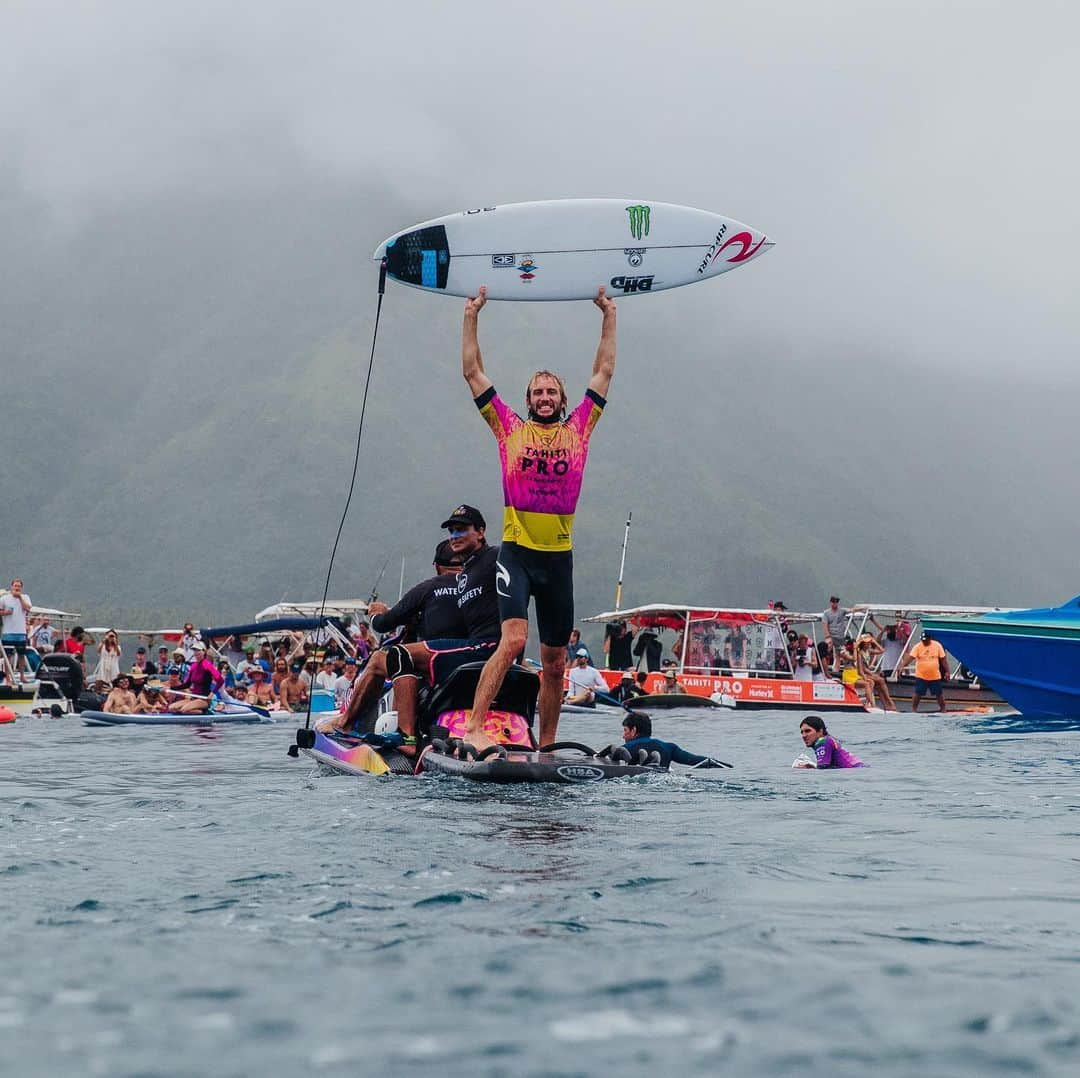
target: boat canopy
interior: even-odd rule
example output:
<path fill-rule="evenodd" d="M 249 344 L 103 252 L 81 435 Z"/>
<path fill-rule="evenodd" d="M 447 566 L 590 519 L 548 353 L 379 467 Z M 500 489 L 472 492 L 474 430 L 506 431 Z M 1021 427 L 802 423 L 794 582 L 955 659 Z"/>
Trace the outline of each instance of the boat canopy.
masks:
<path fill-rule="evenodd" d="M 366 602 L 352 599 L 328 600 L 324 603 L 319 601 L 307 602 L 288 602 L 283 600 L 260 611 L 255 615 L 255 621 L 260 622 L 289 617 L 318 617 L 322 612 L 327 616 L 341 619 L 366 614 L 368 607 Z"/>
<path fill-rule="evenodd" d="M 200 628 L 200 634 L 203 639 L 214 639 L 233 636 L 245 636 L 285 631 L 292 632 L 298 631 L 307 632 L 315 631 L 323 626 L 336 624 L 336 619 L 329 615 L 322 618 L 312 617 L 285 617 L 257 622 L 218 627 Z"/>
<path fill-rule="evenodd" d="M 53 618 L 77 621 L 81 615 L 64 611 L 57 609 L 38 606 L 31 607 L 30 617 L 39 617 L 46 616 Z"/>
<path fill-rule="evenodd" d="M 658 603 L 602 613 L 583 618 L 583 622 L 600 623 L 619 621 L 627 621 L 640 627 L 668 628 L 678 630 L 696 622 L 724 622 L 732 624 L 766 623 L 781 619 L 788 623 L 820 623 L 821 613 L 804 613 L 766 608 L 697 607 L 691 605 Z"/>
<path fill-rule="evenodd" d="M 920 619 L 922 615 L 933 616 L 976 616 L 989 613 L 996 613 L 1011 609 L 1006 607 L 967 606 L 951 604 L 942 605 L 903 603 L 854 603 L 849 609 L 852 614 L 871 614 L 899 615 L 911 620 Z"/>

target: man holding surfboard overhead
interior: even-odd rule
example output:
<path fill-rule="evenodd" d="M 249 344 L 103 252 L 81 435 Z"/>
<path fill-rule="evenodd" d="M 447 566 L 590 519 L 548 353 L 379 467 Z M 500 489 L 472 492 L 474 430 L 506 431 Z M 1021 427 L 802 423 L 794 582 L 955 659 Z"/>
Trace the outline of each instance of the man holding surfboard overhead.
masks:
<path fill-rule="evenodd" d="M 562 378 L 549 371 L 538 371 L 529 381 L 525 396 L 527 418 L 522 418 L 501 399 L 485 372 L 478 341 L 478 314 L 487 301 L 486 286 L 465 303 L 462 345 L 462 369 L 477 406 L 497 439 L 502 471 L 505 512 L 502 542 L 496 569 L 496 585 L 502 634 L 495 653 L 486 661 L 475 695 L 465 739 L 480 749 L 493 743 L 483 732 L 482 722 L 512 662 L 527 645 L 529 597 L 535 598 L 542 668 L 538 710 L 541 746 L 555 742 L 562 696 L 567 643 L 573 628 L 572 523 L 584 473 L 591 434 L 606 403 L 616 358 L 616 306 L 601 286 L 593 301 L 603 314 L 601 334 L 588 387 L 581 403 L 567 415 L 567 397 Z"/>

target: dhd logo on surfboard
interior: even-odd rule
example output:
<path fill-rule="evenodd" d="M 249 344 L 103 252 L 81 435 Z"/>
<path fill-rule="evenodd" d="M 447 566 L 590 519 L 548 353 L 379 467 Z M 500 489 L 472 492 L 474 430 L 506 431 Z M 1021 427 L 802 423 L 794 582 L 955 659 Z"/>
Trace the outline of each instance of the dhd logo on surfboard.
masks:
<path fill-rule="evenodd" d="M 651 291 L 654 280 L 654 275 L 646 276 L 618 276 L 610 278 L 610 285 L 613 289 L 617 289 L 625 294 L 637 292 L 646 292 Z"/>

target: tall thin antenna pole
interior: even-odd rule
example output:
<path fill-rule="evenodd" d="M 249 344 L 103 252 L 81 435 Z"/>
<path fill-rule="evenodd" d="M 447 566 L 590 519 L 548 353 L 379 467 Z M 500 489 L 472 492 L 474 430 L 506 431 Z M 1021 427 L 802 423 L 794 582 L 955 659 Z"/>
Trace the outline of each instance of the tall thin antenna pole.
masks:
<path fill-rule="evenodd" d="M 615 611 L 618 612 L 621 601 L 625 563 L 628 544 L 629 533 L 631 525 L 632 511 L 628 511 L 624 535 L 619 573 L 615 601 Z"/>

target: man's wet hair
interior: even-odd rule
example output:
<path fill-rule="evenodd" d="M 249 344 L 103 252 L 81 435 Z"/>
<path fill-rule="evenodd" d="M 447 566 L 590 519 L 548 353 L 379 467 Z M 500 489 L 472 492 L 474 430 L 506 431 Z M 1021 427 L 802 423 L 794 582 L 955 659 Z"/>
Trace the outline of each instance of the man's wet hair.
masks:
<path fill-rule="evenodd" d="M 632 728 L 636 730 L 639 737 L 652 737 L 652 725 L 651 718 L 648 714 L 638 711 L 629 711 L 623 720 L 622 725 L 626 728 Z"/>

